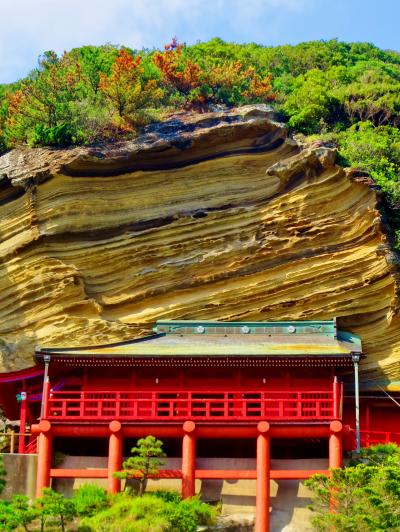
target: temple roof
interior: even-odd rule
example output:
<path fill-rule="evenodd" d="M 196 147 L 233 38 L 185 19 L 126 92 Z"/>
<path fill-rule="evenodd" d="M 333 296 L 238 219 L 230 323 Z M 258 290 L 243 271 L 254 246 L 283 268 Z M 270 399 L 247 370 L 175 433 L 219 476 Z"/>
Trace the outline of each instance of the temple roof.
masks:
<path fill-rule="evenodd" d="M 98 356 L 162 357 L 167 356 L 189 357 L 214 356 L 256 357 L 269 356 L 344 356 L 362 352 L 361 339 L 356 335 L 336 329 L 336 320 L 324 321 L 268 322 L 228 322 L 163 320 L 157 322 L 154 328 L 154 334 L 140 339 L 101 346 L 70 348 L 61 348 L 41 347 L 36 350 L 37 355 L 51 354 L 75 357 Z"/>

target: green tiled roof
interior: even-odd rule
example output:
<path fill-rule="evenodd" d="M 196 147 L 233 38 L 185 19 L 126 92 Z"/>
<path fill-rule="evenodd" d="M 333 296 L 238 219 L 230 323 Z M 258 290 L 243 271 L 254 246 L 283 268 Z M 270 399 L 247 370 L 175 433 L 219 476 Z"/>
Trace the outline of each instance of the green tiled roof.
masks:
<path fill-rule="evenodd" d="M 189 321 L 159 320 L 153 330 L 156 334 L 140 339 L 110 345 L 76 348 L 38 348 L 37 353 L 42 354 L 48 353 L 57 355 L 84 356 L 160 356 L 307 356 L 317 355 L 346 356 L 354 352 L 361 353 L 361 342 L 358 336 L 342 331 L 336 331 L 336 320 L 326 321 L 243 322 Z"/>

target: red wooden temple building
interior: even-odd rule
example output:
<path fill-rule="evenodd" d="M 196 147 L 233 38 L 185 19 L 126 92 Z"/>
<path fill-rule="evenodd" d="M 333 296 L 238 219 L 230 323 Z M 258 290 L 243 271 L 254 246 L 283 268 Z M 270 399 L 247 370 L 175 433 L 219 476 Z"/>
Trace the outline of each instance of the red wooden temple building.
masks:
<path fill-rule="evenodd" d="M 291 443 L 296 442 L 296 448 L 306 450 L 316 440 L 329 458 L 329 467 L 341 467 L 343 450 L 350 450 L 369 441 L 400 441 L 398 434 L 392 433 L 395 418 L 399 427 L 399 407 L 371 421 L 371 409 L 383 402 L 383 397 L 359 394 L 358 363 L 363 356 L 360 337 L 337 329 L 336 320 L 299 322 L 246 322 L 158 321 L 153 334 L 141 339 L 102 346 L 79 348 L 36 348 L 37 366 L 25 371 L 0 375 L 0 403 L 9 419 L 20 418 L 20 432 L 28 434 L 19 439 L 19 452 L 38 452 L 37 493 L 50 484 L 53 478 L 107 478 L 110 492 L 118 492 L 121 482 L 112 475 L 121 468 L 126 443 L 149 434 L 173 443 L 182 459 L 180 470 L 161 470 L 160 477 L 181 478 L 183 497 L 194 495 L 196 479 L 255 479 L 257 487 L 256 504 L 256 531 L 265 532 L 269 526 L 269 479 L 304 479 L 318 471 L 312 470 L 273 470 L 270 466 L 270 456 L 275 444 L 290 450 Z M 197 448 L 210 453 L 218 443 L 234 448 L 245 441 L 255 448 L 256 470 L 203 470 L 196 467 Z M 61 469 L 52 467 L 52 454 L 57 445 L 85 447 L 85 441 L 92 448 L 104 446 L 109 466 L 105 469 Z"/>

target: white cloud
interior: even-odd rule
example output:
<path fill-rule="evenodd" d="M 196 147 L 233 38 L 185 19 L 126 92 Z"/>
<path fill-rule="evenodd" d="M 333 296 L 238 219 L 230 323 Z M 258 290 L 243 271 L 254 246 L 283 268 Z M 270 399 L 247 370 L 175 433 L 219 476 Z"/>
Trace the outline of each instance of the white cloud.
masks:
<path fill-rule="evenodd" d="M 0 81 L 10 81 L 22 75 L 35 66 L 38 55 L 45 50 L 53 49 L 59 52 L 84 44 L 101 44 L 107 42 L 122 44 L 136 48 L 160 46 L 174 35 L 187 42 L 208 39 L 214 36 L 251 41 L 266 35 L 268 30 L 272 31 L 284 12 L 290 15 L 312 6 L 316 0 L 0 0 Z"/>

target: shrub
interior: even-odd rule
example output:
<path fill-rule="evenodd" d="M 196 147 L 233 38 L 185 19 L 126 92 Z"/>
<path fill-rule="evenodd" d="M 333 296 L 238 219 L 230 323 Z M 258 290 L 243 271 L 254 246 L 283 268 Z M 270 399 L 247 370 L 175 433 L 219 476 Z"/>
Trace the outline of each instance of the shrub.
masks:
<path fill-rule="evenodd" d="M 151 530 L 153 532 L 167 532 L 169 524 L 167 519 L 163 514 L 166 503 L 160 499 L 147 494 L 142 497 L 132 497 L 122 492 L 113 498 L 111 507 L 100 512 L 90 518 L 83 519 L 81 525 L 86 529 L 95 532 L 146 532 Z"/>
<path fill-rule="evenodd" d="M 77 514 L 80 516 L 91 516 L 108 506 L 109 502 L 105 490 L 95 484 L 83 484 L 75 493 L 73 499 Z"/>
<path fill-rule="evenodd" d="M 76 144 L 82 143 L 84 135 L 76 129 L 72 124 L 67 123 L 63 123 L 53 127 L 48 127 L 43 124 L 36 124 L 29 139 L 29 144 L 31 147 L 44 146 L 48 146 L 67 147 Z"/>
<path fill-rule="evenodd" d="M 162 489 L 152 492 L 152 495 L 165 501 L 166 502 L 171 502 L 176 504 L 180 503 L 182 499 L 180 494 L 178 492 L 170 490 L 160 490 Z"/>
<path fill-rule="evenodd" d="M 92 517 L 83 519 L 79 531 L 124 532 L 195 532 L 199 525 L 209 525 L 214 522 L 216 513 L 215 509 L 202 502 L 196 497 L 187 500 L 181 501 L 179 496 L 173 492 L 164 492 L 160 490 L 154 494 L 146 494 L 141 497 L 131 497 L 125 493 L 119 494 L 113 498 L 111 507 L 98 513 Z"/>
<path fill-rule="evenodd" d="M 211 525 L 215 519 L 215 509 L 205 503 L 200 501 L 198 497 L 192 497 L 192 498 L 184 500 L 178 503 L 170 503 L 166 506 L 165 513 L 170 523 L 170 527 L 168 530 L 171 532 L 195 532 L 199 525 Z"/>

